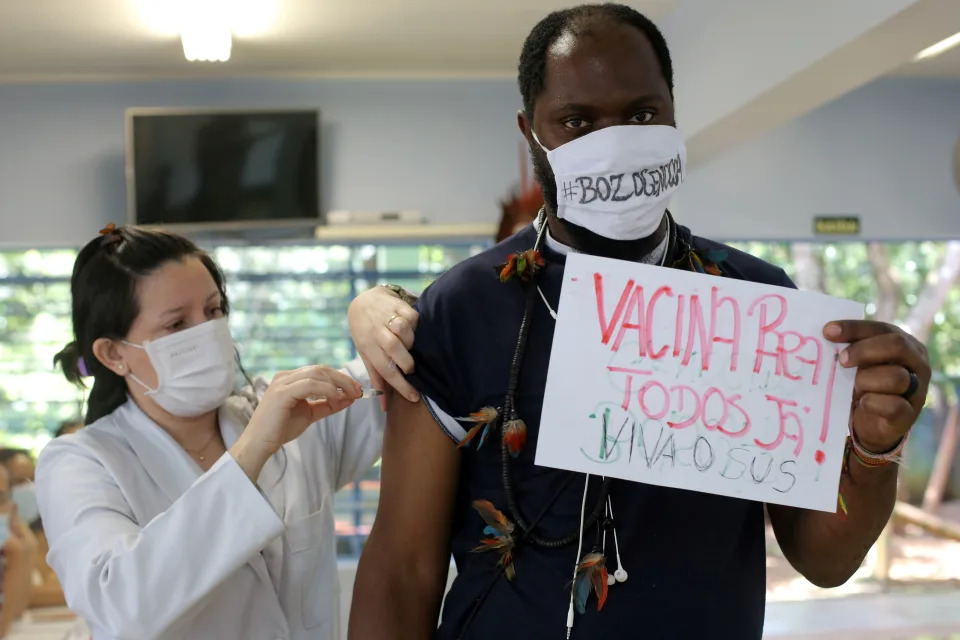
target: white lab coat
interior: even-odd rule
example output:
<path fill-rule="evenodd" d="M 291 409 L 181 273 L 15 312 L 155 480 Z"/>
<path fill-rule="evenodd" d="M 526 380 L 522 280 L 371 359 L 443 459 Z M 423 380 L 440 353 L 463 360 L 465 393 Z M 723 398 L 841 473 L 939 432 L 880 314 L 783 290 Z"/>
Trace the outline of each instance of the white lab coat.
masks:
<path fill-rule="evenodd" d="M 41 452 L 36 475 L 39 502 L 50 551 L 47 559 L 62 583 L 68 606 L 89 622 L 95 640 L 307 640 L 339 639 L 339 588 L 332 502 L 337 489 L 362 476 L 380 455 L 385 418 L 376 399 L 366 399 L 314 425 L 268 461 L 254 486 L 228 452 L 204 474 L 187 453 L 131 401 L 76 434 L 54 440 Z M 236 441 L 252 410 L 249 401 L 233 396 L 220 411 L 220 427 L 227 449 Z M 367 386 L 369 379 L 360 361 L 347 364 L 347 373 Z"/>

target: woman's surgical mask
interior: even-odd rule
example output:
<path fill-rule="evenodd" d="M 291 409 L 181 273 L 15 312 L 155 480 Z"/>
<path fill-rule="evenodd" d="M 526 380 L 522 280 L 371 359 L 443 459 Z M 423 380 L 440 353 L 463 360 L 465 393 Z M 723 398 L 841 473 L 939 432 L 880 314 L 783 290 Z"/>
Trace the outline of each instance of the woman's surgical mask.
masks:
<path fill-rule="evenodd" d="M 40 518 L 40 514 L 37 500 L 35 486 L 32 482 L 28 481 L 12 487 L 10 494 L 12 502 L 16 504 L 19 517 L 30 526 Z"/>
<path fill-rule="evenodd" d="M 533 132 L 533 137 L 544 150 L 554 173 L 557 189 L 557 217 L 611 240 L 634 240 L 652 235 L 661 223 L 672 195 L 681 184 L 686 168 L 686 150 L 682 135 L 675 127 L 660 125 L 624 125 L 603 128 L 566 143 L 552 150 L 546 150 Z"/>
<path fill-rule="evenodd" d="M 153 389 L 131 373 L 130 377 L 146 389 L 145 395 L 149 396 L 161 407 L 172 415 L 186 418 L 199 416 L 214 410 L 221 406 L 233 389 L 235 372 L 235 348 L 226 318 L 218 318 L 155 340 L 145 341 L 142 346 L 124 341 L 129 346 L 144 349 L 157 375 L 157 388 Z"/>

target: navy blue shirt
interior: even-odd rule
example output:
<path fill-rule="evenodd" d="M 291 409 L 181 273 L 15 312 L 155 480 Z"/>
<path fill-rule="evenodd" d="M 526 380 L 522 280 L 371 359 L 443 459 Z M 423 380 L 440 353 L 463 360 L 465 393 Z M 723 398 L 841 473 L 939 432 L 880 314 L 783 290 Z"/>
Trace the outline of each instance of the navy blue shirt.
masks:
<path fill-rule="evenodd" d="M 602 612 L 592 596 L 583 615 L 577 615 L 572 638 L 761 639 L 763 626 L 766 579 L 763 504 L 730 498 L 617 480 L 610 488 L 622 561 L 629 580 L 612 586 Z M 420 316 L 413 353 L 417 368 L 410 381 L 448 416 L 465 416 L 485 406 L 502 406 L 526 296 L 519 282 L 500 283 L 494 268 L 510 254 L 532 248 L 537 237 L 532 225 L 498 245 L 452 268 L 425 291 L 417 306 Z M 556 550 L 526 545 L 515 550 L 515 579 L 497 578 L 496 553 L 474 553 L 485 525 L 471 503 L 486 498 L 508 515 L 501 477 L 499 437 L 477 448 L 464 449 L 451 536 L 452 552 L 459 572 L 445 601 L 437 639 L 564 639 L 572 573 L 577 557 L 576 543 Z M 542 302 L 535 305 L 517 396 L 518 415 L 526 422 L 528 437 L 524 450 L 511 464 L 513 483 L 522 514 L 529 523 L 572 473 L 533 465 L 555 322 Z M 747 254 L 701 238 L 691 238 L 697 250 L 727 252 L 719 266 L 725 277 L 792 287 L 784 271 Z M 577 530 L 585 477 L 576 473 L 540 522 L 536 532 L 547 538 L 561 538 Z M 545 248 L 547 264 L 540 278 L 540 287 L 553 308 L 558 305 L 565 257 Z M 493 584 L 465 633 L 463 628 L 481 595 Z M 607 564 L 611 572 L 617 567 L 611 541 L 607 539 Z M 595 504 L 600 480 L 592 482 L 587 511 Z M 585 550 L 592 546 L 597 533 L 588 530 Z"/>

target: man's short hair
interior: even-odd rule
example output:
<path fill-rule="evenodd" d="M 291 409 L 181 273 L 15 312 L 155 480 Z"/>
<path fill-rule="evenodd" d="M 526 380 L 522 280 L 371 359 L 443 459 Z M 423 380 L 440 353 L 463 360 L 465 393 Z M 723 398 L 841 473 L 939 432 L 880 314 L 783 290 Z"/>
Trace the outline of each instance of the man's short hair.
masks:
<path fill-rule="evenodd" d="M 648 38 L 658 59 L 663 76 L 672 96 L 673 90 L 673 68 L 668 46 L 660 30 L 644 15 L 632 8 L 621 4 L 608 3 L 604 4 L 586 4 L 550 13 L 535 26 L 525 40 L 520 57 L 518 69 L 518 83 L 527 117 L 532 120 L 535 100 L 544 88 L 546 59 L 549 48 L 563 33 L 570 31 L 577 34 L 595 19 L 605 19 L 611 22 L 635 27 Z"/>

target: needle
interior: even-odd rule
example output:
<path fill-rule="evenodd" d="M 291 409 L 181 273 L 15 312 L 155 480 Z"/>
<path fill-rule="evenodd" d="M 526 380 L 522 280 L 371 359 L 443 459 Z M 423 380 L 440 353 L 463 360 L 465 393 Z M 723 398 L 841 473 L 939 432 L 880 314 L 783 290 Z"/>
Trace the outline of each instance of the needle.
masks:
<path fill-rule="evenodd" d="M 377 397 L 383 395 L 383 391 L 375 389 L 370 388 L 368 389 L 363 389 L 361 395 L 359 399 L 365 399 Z M 306 399 L 311 402 L 317 402 L 325 399 L 325 397 L 319 396 L 311 396 Z M 338 390 L 342 391 L 342 389 L 338 389 Z"/>

